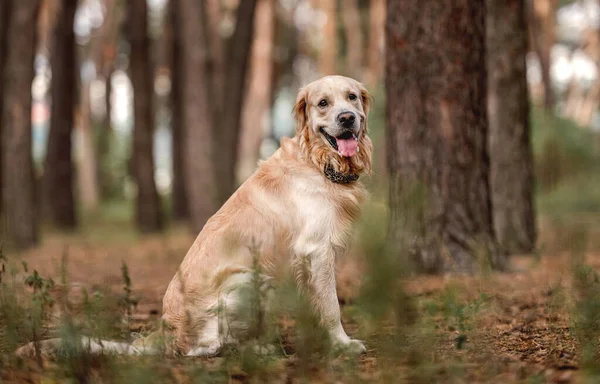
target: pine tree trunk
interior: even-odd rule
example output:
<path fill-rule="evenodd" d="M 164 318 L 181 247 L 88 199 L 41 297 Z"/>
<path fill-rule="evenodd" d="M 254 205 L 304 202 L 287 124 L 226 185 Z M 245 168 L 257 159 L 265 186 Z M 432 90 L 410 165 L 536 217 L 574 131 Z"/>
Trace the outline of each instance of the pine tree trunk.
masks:
<path fill-rule="evenodd" d="M 270 124 L 270 111 L 272 87 L 274 28 L 275 16 L 275 5 L 274 0 L 259 0 L 257 4 L 254 39 L 252 49 L 249 84 L 245 102 L 243 106 L 242 123 L 242 129 L 239 144 L 240 160 L 238 166 L 238 179 L 241 183 L 250 176 L 256 168 L 259 157 L 259 152 L 262 141 Z"/>
<path fill-rule="evenodd" d="M 6 59 L 6 48 L 8 30 L 9 10 L 9 3 L 6 1 L 0 1 L 0 150 L 2 147 L 3 108 L 4 80 L 4 71 Z M 0 218 L 3 213 L 3 180 L 2 176 L 3 168 L 2 163 L 3 161 L 3 157 L 0 152 Z"/>
<path fill-rule="evenodd" d="M 433 272 L 448 271 L 462 273 L 476 273 L 480 267 L 502 269 L 506 267 L 506 258 L 499 252 L 493 233 L 490 194 L 488 183 L 489 162 L 487 148 L 488 123 L 486 109 L 485 7 L 480 0 L 455 0 L 452 7 L 438 0 L 424 0 L 413 2 L 388 0 L 386 31 L 387 136 L 388 144 L 387 161 L 390 178 L 390 235 L 393 241 L 407 241 L 415 261 L 422 271 Z M 409 209 L 418 209 L 412 218 Z"/>
<path fill-rule="evenodd" d="M 34 75 L 33 65 L 36 46 L 37 31 L 35 27 L 40 4 L 39 0 L 19 1 L 10 1 L 11 12 L 9 18 L 6 46 L 6 60 L 4 74 L 3 101 L 2 148 L 1 152 L 2 160 L 3 211 L 6 231 L 3 237 L 16 247 L 22 249 L 35 245 L 38 241 L 38 224 L 35 206 L 35 185 L 31 150 L 32 144 L 32 135 L 31 114 L 32 100 L 31 87 Z"/>
<path fill-rule="evenodd" d="M 213 164 L 214 158 L 212 150 L 222 149 L 215 146 L 210 117 L 211 111 L 208 103 L 207 84 L 207 79 L 203 70 L 207 54 L 204 30 L 199 21 L 203 19 L 201 4 L 195 0 L 174 0 L 177 4 L 177 24 L 179 31 L 180 45 L 186 49 L 180 49 L 180 65 L 177 69 L 181 76 L 182 91 L 180 102 L 183 108 L 182 122 L 183 126 L 182 134 L 183 142 L 185 184 L 187 193 L 191 227 L 194 232 L 198 233 L 210 216 L 216 212 L 217 189 Z"/>
<path fill-rule="evenodd" d="M 119 4 L 118 0 L 105 0 L 106 14 L 104 22 L 99 32 L 102 37 L 101 42 L 101 50 L 98 55 L 98 65 L 101 69 L 102 76 L 105 82 L 105 93 L 104 97 L 105 111 L 103 118 L 99 125 L 98 141 L 97 145 L 98 151 L 98 159 L 97 170 L 99 191 L 101 200 L 108 200 L 113 197 L 115 183 L 112 179 L 111 171 L 107 166 L 109 156 L 111 156 L 110 149 L 112 139 L 114 134 L 111 120 L 112 106 L 111 100 L 112 92 L 112 75 L 115 69 L 115 63 L 121 30 L 123 9 L 125 5 Z"/>
<path fill-rule="evenodd" d="M 528 13 L 529 15 L 532 40 L 532 45 L 540 63 L 542 79 L 542 84 L 544 92 L 543 100 L 544 108 L 549 112 L 553 111 L 555 100 L 550 73 L 551 69 L 551 51 L 556 39 L 556 16 L 557 0 L 528 0 L 530 4 Z"/>
<path fill-rule="evenodd" d="M 78 138 L 77 153 L 77 174 L 78 196 L 82 206 L 87 212 L 93 212 L 98 208 L 100 200 L 100 192 L 98 180 L 98 151 L 91 121 L 91 111 L 90 88 L 92 79 L 88 78 L 82 78 L 80 86 L 78 110 L 76 116 Z M 92 37 L 89 50 L 84 55 L 80 55 L 82 62 L 91 58 L 96 66 L 98 65 L 97 57 L 100 50 L 101 40 L 96 37 Z"/>
<path fill-rule="evenodd" d="M 227 70 L 225 52 L 225 42 L 222 36 L 220 28 L 223 15 L 221 0 L 205 0 L 204 5 L 205 12 L 204 12 L 207 28 L 205 29 L 207 38 L 206 42 L 207 50 L 207 77 L 212 95 L 210 105 L 212 112 L 212 122 L 219 122 L 222 118 L 222 112 L 225 106 L 226 82 Z"/>
<path fill-rule="evenodd" d="M 324 76 L 336 74 L 336 65 L 338 41 L 337 40 L 337 31 L 336 0 L 317 0 L 312 2 L 326 14 L 326 21 L 322 30 L 320 39 L 322 43 L 320 44 L 318 58 L 318 67 L 320 75 Z"/>
<path fill-rule="evenodd" d="M 168 44 L 170 48 L 171 85 L 170 98 L 172 140 L 172 204 L 173 210 L 172 214 L 174 219 L 180 220 L 189 218 L 189 206 L 185 184 L 185 157 L 183 132 L 184 124 L 183 120 L 184 116 L 183 100 L 182 93 L 183 92 L 181 70 L 181 57 L 182 53 L 181 36 L 181 30 L 177 16 L 176 2 L 171 1 L 169 5 L 168 24 Z"/>
<path fill-rule="evenodd" d="M 99 163 L 102 161 L 99 155 L 101 148 L 99 148 L 92 123 L 90 94 L 91 78 L 83 78 L 81 82 L 80 91 L 80 98 L 77 118 L 78 134 L 78 162 L 77 177 L 79 198 L 83 207 L 86 211 L 95 211 L 98 207 L 100 202 Z M 106 20 L 96 32 L 92 34 L 89 44 L 89 48 L 84 50 L 85 54 L 81 56 L 81 61 L 90 60 L 94 63 L 95 68 L 101 68 L 102 64 L 102 55 L 104 47 L 104 40 L 102 37 L 106 35 L 108 22 Z M 112 4 L 107 4 L 108 19 L 112 18 L 111 12 Z"/>
<path fill-rule="evenodd" d="M 113 136 L 113 131 L 111 118 L 112 108 L 111 98 L 112 90 L 111 77 L 112 79 L 112 66 L 103 69 L 104 87 L 105 91 L 104 98 L 104 102 L 105 106 L 104 115 L 99 123 L 99 130 L 97 138 L 98 159 L 97 168 L 97 175 L 100 199 L 103 201 L 109 200 L 112 196 L 114 184 L 111 179 L 112 176 L 106 165 L 111 155 L 110 151 L 110 147 Z"/>
<path fill-rule="evenodd" d="M 488 94 L 490 173 L 490 183 L 495 234 L 502 248 L 509 253 L 528 253 L 534 249 L 536 240 L 536 230 L 533 194 L 533 159 L 530 136 L 529 105 L 526 72 L 526 57 L 528 50 L 528 37 L 525 13 L 525 0 L 487 0 Z"/>
<path fill-rule="evenodd" d="M 281 53 L 273 55 L 272 85 L 270 101 L 270 105 L 273 106 L 279 92 L 283 89 L 288 89 L 292 87 L 294 82 L 294 63 L 298 55 L 299 31 L 293 22 L 293 18 L 295 14 L 295 8 L 291 7 L 287 9 L 283 9 L 276 7 L 275 17 L 273 51 Z M 270 134 L 271 138 L 275 138 L 279 135 L 275 126 L 271 125 L 271 130 Z"/>
<path fill-rule="evenodd" d="M 50 126 L 44 170 L 43 182 L 44 204 L 45 210 L 54 225 L 62 229 L 74 229 L 77 224 L 73 188 L 72 140 L 71 140 L 74 121 L 74 109 L 76 98 L 76 79 L 78 72 L 76 61 L 75 35 L 73 26 L 78 0 L 65 0 L 62 5 L 59 18 L 55 26 L 54 42 L 51 57 L 52 77 L 51 90 L 52 98 Z"/>
<path fill-rule="evenodd" d="M 218 196 L 219 203 L 224 203 L 233 193 L 237 187 L 236 173 L 238 158 L 238 146 L 241 128 L 241 117 L 246 85 L 246 80 L 253 36 L 254 24 L 254 18 L 257 0 L 244 0 L 238 5 L 236 26 L 233 36 L 229 39 L 228 53 L 226 62 L 225 95 L 226 99 L 222 101 L 222 120 L 213 126 L 218 150 L 214 153 Z"/>
<path fill-rule="evenodd" d="M 385 29 L 386 7 L 385 0 L 370 0 L 370 7 L 369 38 L 367 58 L 367 65 L 365 79 L 365 83 L 371 87 L 377 86 L 381 78 L 383 70 L 383 52 Z"/>
<path fill-rule="evenodd" d="M 150 51 L 150 42 L 147 25 L 147 5 L 146 0 L 129 0 L 128 5 L 128 18 L 129 22 L 131 51 L 130 56 L 130 75 L 132 80 L 134 105 L 133 154 L 133 169 L 137 187 L 136 212 L 136 219 L 139 230 L 146 233 L 160 231 L 163 227 L 161 204 L 156 188 L 154 177 L 153 144 L 154 122 L 154 112 L 152 107 L 153 97 L 153 72 Z"/>
<path fill-rule="evenodd" d="M 99 205 L 99 191 L 97 177 L 97 153 L 91 125 L 90 110 L 90 81 L 83 78 L 80 88 L 79 109 L 76 117 L 77 125 L 79 130 L 78 161 L 77 177 L 78 189 L 78 196 L 85 211 L 93 211 L 97 209 Z"/>
<path fill-rule="evenodd" d="M 364 53 L 363 40 L 358 0 L 345 0 L 342 5 L 341 10 L 344 27 L 344 30 L 346 42 L 346 73 L 351 77 L 359 79 L 363 81 L 362 77 L 363 73 L 363 57 Z"/>

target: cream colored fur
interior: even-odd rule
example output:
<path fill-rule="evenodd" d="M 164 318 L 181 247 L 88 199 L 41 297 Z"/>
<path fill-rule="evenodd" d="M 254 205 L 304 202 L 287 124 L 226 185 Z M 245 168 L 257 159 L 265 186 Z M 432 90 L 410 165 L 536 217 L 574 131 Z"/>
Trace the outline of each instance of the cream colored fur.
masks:
<path fill-rule="evenodd" d="M 169 335 L 168 351 L 195 356 L 217 355 L 225 344 L 240 342 L 248 338 L 247 327 L 242 316 L 236 312 L 240 299 L 239 288 L 251 283 L 256 254 L 263 279 L 263 290 L 270 291 L 270 281 L 291 273 L 308 297 L 316 314 L 334 343 L 355 352 L 366 351 L 362 342 L 350 338 L 342 327 L 336 290 L 335 261 L 346 249 L 349 230 L 367 194 L 365 188 L 358 182 L 337 185 L 323 175 L 324 165 L 331 164 L 338 172 L 369 173 L 372 147 L 367 134 L 367 118 L 370 96 L 363 86 L 355 80 L 339 76 L 329 76 L 311 83 L 300 91 L 295 109 L 298 125 L 295 137 L 283 139 L 279 150 L 270 158 L 260 164 L 257 170 L 208 221 L 192 245 L 168 287 L 163 300 L 163 335 Z M 333 136 L 340 134 L 336 118 L 342 110 L 356 113 L 359 152 L 351 158 L 341 157 L 318 130 L 322 127 Z M 154 348 L 147 339 L 131 347 L 117 343 L 105 349 L 121 353 L 149 353 Z M 328 100 L 326 109 L 318 105 L 323 98 Z M 349 94 L 357 95 L 356 100 L 349 100 Z M 95 342 L 94 349 L 102 347 Z"/>

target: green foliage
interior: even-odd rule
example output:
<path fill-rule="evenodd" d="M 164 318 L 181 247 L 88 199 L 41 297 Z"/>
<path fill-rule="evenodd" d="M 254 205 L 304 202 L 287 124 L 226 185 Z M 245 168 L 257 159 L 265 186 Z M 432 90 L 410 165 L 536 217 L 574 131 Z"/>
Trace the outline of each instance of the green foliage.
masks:
<path fill-rule="evenodd" d="M 130 183 L 129 168 L 129 159 L 131 147 L 131 136 L 115 131 L 107 131 L 105 127 L 96 127 L 96 140 L 100 149 L 99 159 L 100 181 L 100 187 L 102 198 L 106 201 L 121 200 L 126 198 L 126 193 L 125 186 Z"/>
<path fill-rule="evenodd" d="M 591 212 L 600 212 L 600 135 L 585 128 L 580 127 L 568 120 L 545 114 L 542 110 L 534 109 L 532 113 L 532 138 L 538 194 L 537 202 L 541 213 L 553 215 L 570 213 Z"/>
<path fill-rule="evenodd" d="M 583 368 L 587 375 L 600 377 L 600 366 L 598 362 L 600 358 L 600 277 L 596 271 L 584 262 L 588 243 L 588 234 L 586 228 L 578 227 L 571 233 L 573 241 L 569 244 L 573 273 L 573 280 L 575 300 L 575 307 L 573 311 L 574 332 L 580 344 L 581 352 L 580 360 Z"/>
<path fill-rule="evenodd" d="M 574 278 L 576 293 L 578 297 L 575 310 L 574 329 L 581 347 L 581 359 L 582 367 L 588 375 L 592 375 L 597 378 L 600 378 L 600 366 L 598 362 L 600 359 L 600 277 L 594 269 L 586 265 L 577 265 L 574 270 Z"/>
<path fill-rule="evenodd" d="M 482 308 L 488 298 L 483 292 L 479 298 L 471 302 L 464 302 L 459 299 L 457 289 L 454 287 L 450 286 L 442 293 L 441 298 L 443 305 L 441 310 L 445 317 L 451 319 L 453 323 L 452 327 L 458 331 L 458 334 L 456 338 L 456 349 L 463 349 L 468 339 L 468 332 L 473 328 L 473 320 Z"/>
<path fill-rule="evenodd" d="M 34 343 L 36 361 L 41 368 L 42 360 L 40 341 L 43 337 L 45 332 L 45 326 L 50 317 L 50 312 L 54 301 L 49 292 L 54 286 L 54 280 L 42 277 L 36 269 L 21 282 L 25 284 L 19 290 L 18 270 L 12 269 L 11 280 L 7 281 L 5 277 L 7 259 L 2 252 L 1 262 L 0 297 L 0 351 L 4 354 L 15 349 L 21 344 L 29 341 Z M 11 355 L 0 356 L 0 362 L 12 360 Z M 27 265 L 23 262 L 23 270 L 27 274 Z"/>

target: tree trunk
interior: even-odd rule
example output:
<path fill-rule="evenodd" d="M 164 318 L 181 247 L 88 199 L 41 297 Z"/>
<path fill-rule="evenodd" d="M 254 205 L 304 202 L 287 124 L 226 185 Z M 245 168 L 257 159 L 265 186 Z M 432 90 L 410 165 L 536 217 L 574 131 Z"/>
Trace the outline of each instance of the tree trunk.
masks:
<path fill-rule="evenodd" d="M 261 144 L 270 125 L 270 113 L 272 85 L 274 28 L 275 16 L 275 5 L 274 0 L 259 0 L 256 13 L 254 40 L 252 48 L 250 79 L 246 100 L 243 106 L 242 123 L 242 129 L 239 144 L 240 160 L 238 166 L 238 179 L 241 183 L 250 176 L 256 168 Z"/>
<path fill-rule="evenodd" d="M 575 122 L 582 126 L 588 126 L 592 123 L 594 116 L 598 109 L 598 105 L 600 100 L 600 79 L 596 78 L 593 83 L 589 86 L 585 95 L 581 95 L 578 107 L 572 117 Z M 600 35 L 597 29 L 593 28 L 589 28 L 585 30 L 580 42 L 580 48 L 596 65 L 596 69 L 600 71 Z M 573 83 L 576 83 L 575 78 Z"/>
<path fill-rule="evenodd" d="M 40 4 L 39 0 L 10 1 L 11 12 L 9 18 L 6 46 L 6 59 L 4 75 L 3 100 L 2 148 L 1 152 L 3 171 L 3 210 L 6 227 L 5 238 L 16 247 L 22 249 L 32 246 L 38 242 L 38 224 L 35 206 L 35 185 L 31 150 L 32 146 L 32 135 L 31 114 L 32 100 L 31 87 L 34 75 L 33 63 L 35 55 L 37 31 L 35 27 Z"/>
<path fill-rule="evenodd" d="M 161 210 L 161 203 L 156 188 L 154 177 L 153 144 L 154 118 L 152 105 L 153 97 L 153 72 L 150 51 L 150 44 L 147 25 L 147 5 L 146 0 L 129 0 L 128 4 L 129 36 L 131 46 L 130 61 L 130 74 L 133 88 L 134 114 L 133 145 L 133 169 L 137 187 L 136 212 L 136 219 L 139 230 L 143 232 L 153 232 L 160 231 L 163 226 Z"/>
<path fill-rule="evenodd" d="M 103 69 L 104 87 L 105 87 L 104 102 L 105 106 L 104 113 L 98 127 L 99 131 L 97 135 L 97 151 L 98 155 L 97 170 L 97 181 L 99 189 L 99 196 L 102 201 L 110 200 L 114 190 L 114 184 L 110 169 L 107 169 L 107 164 L 111 155 L 110 148 L 113 137 L 112 121 L 111 119 L 112 107 L 111 103 L 112 87 L 111 81 L 112 75 L 112 65 L 108 65 Z"/>
<path fill-rule="evenodd" d="M 336 0 L 318 0 L 313 3 L 320 8 L 324 12 L 326 17 L 326 21 L 321 34 L 321 43 L 319 48 L 318 61 L 319 74 L 323 76 L 336 74 L 336 65 L 338 41 L 337 40 L 337 31 Z"/>
<path fill-rule="evenodd" d="M 238 7 L 235 31 L 229 42 L 227 61 L 227 75 L 225 79 L 225 98 L 222 102 L 222 118 L 219 124 L 214 124 L 214 132 L 218 149 L 215 153 L 215 165 L 218 196 L 219 203 L 224 203 L 237 188 L 236 175 L 238 156 L 238 146 L 241 128 L 241 118 L 246 78 L 253 36 L 254 24 L 254 17 L 257 0 L 243 0 Z"/>
<path fill-rule="evenodd" d="M 294 23 L 295 7 L 291 7 L 287 9 L 277 8 L 275 13 L 274 52 L 278 52 L 273 58 L 273 65 L 271 105 L 272 105 L 279 90 L 292 87 L 294 76 L 294 63 L 298 54 L 298 38 L 299 32 Z"/>
<path fill-rule="evenodd" d="M 346 72 L 349 76 L 362 80 L 361 78 L 363 73 L 363 57 L 364 53 L 362 28 L 359 9 L 358 0 L 345 0 L 341 10 L 344 28 L 346 43 Z"/>
<path fill-rule="evenodd" d="M 112 90 L 111 78 L 115 68 L 115 63 L 121 30 L 123 10 L 124 5 L 120 4 L 117 0 L 106 0 L 106 14 L 104 22 L 99 32 L 101 36 L 101 54 L 97 65 L 101 70 L 102 76 L 105 82 L 105 97 L 104 102 L 105 106 L 104 115 L 99 125 L 98 140 L 97 146 L 98 152 L 97 176 L 101 200 L 107 200 L 113 197 L 115 183 L 112 179 L 111 169 L 107 169 L 108 157 L 111 156 L 110 149 L 110 145 L 113 138 L 113 131 L 111 118 L 112 108 L 111 102 Z"/>
<path fill-rule="evenodd" d="M 206 0 L 204 4 L 205 8 L 204 14 L 207 27 L 206 30 L 207 61 L 206 65 L 207 71 L 207 77 L 210 82 L 211 98 L 213 102 L 209 103 L 212 111 L 212 121 L 217 123 L 221 119 L 225 101 L 226 67 L 226 59 L 224 50 L 225 46 L 223 39 L 221 35 L 220 26 L 223 15 L 221 7 L 221 0 Z"/>
<path fill-rule="evenodd" d="M 553 111 L 555 100 L 550 73 L 551 67 L 551 51 L 555 42 L 556 16 L 557 0 L 528 0 L 530 5 L 529 10 L 529 23 L 531 30 L 532 42 L 533 48 L 540 62 L 542 78 L 542 84 L 544 92 L 544 108 L 549 112 Z"/>
<path fill-rule="evenodd" d="M 55 25 L 55 30 L 51 61 L 52 74 L 51 93 L 52 97 L 50 127 L 44 168 L 43 185 L 45 211 L 55 226 L 62 229 L 74 229 L 77 224 L 73 188 L 72 139 L 72 133 L 74 122 L 74 109 L 76 97 L 76 79 L 78 72 L 76 61 L 75 35 L 73 26 L 78 0 L 65 0 L 62 5 L 58 21 Z"/>
<path fill-rule="evenodd" d="M 52 47 L 55 28 L 57 25 L 57 21 L 64 6 L 60 0 L 40 0 L 40 7 L 38 12 L 37 23 L 38 32 L 37 39 L 37 50 L 39 51 L 46 52 L 51 51 Z"/>
<path fill-rule="evenodd" d="M 83 207 L 87 211 L 93 211 L 97 209 L 99 204 L 99 191 L 97 179 L 97 153 L 90 120 L 90 83 L 89 79 L 82 79 L 80 90 L 80 95 L 78 112 L 76 115 L 76 119 L 79 130 L 79 136 L 78 163 L 77 176 L 79 197 Z"/>
<path fill-rule="evenodd" d="M 385 38 L 385 29 L 386 7 L 385 0 L 370 0 L 369 42 L 367 56 L 367 65 L 365 77 L 365 83 L 371 87 L 376 87 L 380 81 L 383 70 L 383 54 Z"/>
<path fill-rule="evenodd" d="M 206 49 L 204 29 L 199 22 L 202 18 L 202 5 L 195 0 L 171 0 L 176 2 L 177 20 L 175 27 L 179 30 L 176 34 L 180 39 L 180 46 L 186 48 L 180 50 L 180 66 L 176 69 L 181 75 L 182 92 L 180 102 L 183 108 L 182 122 L 183 126 L 182 134 L 183 140 L 185 183 L 188 199 L 191 227 L 194 232 L 199 232 L 207 220 L 216 210 L 217 193 L 213 163 L 215 157 L 212 152 L 215 147 L 214 142 L 210 116 L 211 111 L 208 104 L 207 81 L 204 71 L 198 70 L 204 67 L 207 53 Z"/>
<path fill-rule="evenodd" d="M 565 101 L 565 105 L 563 111 L 564 116 L 569 119 L 574 120 L 580 108 L 582 101 L 584 97 L 584 91 L 582 87 L 579 83 L 579 80 L 575 78 L 572 78 L 566 93 Z"/>
<path fill-rule="evenodd" d="M 575 122 L 581 126 L 586 127 L 590 125 L 598 108 L 600 97 L 600 80 L 596 79 L 594 83 L 591 85 L 586 94 L 583 98 L 579 109 L 577 113 L 574 117 Z"/>
<path fill-rule="evenodd" d="M 91 113 L 90 84 L 93 79 L 87 78 L 82 78 L 80 86 L 79 103 L 76 119 L 78 131 L 77 160 L 78 169 L 77 170 L 78 196 L 84 209 L 89 212 L 95 211 L 99 205 L 99 190 L 97 173 L 98 167 L 98 162 L 97 149 L 91 121 Z M 95 59 L 97 55 L 99 39 L 92 38 L 90 44 L 89 52 L 85 52 L 80 58 L 82 62 L 91 58 L 96 66 L 98 62 Z"/>
<path fill-rule="evenodd" d="M 479 0 L 455 0 L 452 7 L 438 0 L 424 0 L 413 2 L 388 0 L 386 31 L 387 139 L 389 146 L 387 161 L 390 178 L 390 236 L 397 241 L 410 240 L 409 246 L 420 270 L 431 272 L 449 271 L 463 273 L 474 273 L 481 267 L 502 269 L 506 267 L 506 258 L 499 252 L 493 233 L 488 174 L 486 91 L 485 30 L 485 8 Z M 408 219 L 408 209 L 419 208 L 414 220 Z M 421 201 L 406 200 L 416 195 Z M 415 227 L 403 225 L 405 219 Z"/>
<path fill-rule="evenodd" d="M 171 76 L 170 104 L 171 114 L 172 148 L 172 212 L 173 218 L 177 220 L 188 219 L 189 215 L 187 194 L 185 184 L 185 160 L 183 132 L 184 125 L 183 123 L 184 113 L 182 91 L 183 93 L 181 70 L 181 61 L 182 49 L 181 32 L 177 15 L 177 4 L 172 0 L 169 5 L 167 25 L 167 46 L 169 46 L 169 61 Z"/>
<path fill-rule="evenodd" d="M 78 150 L 78 170 L 77 174 L 79 189 L 79 197 L 84 208 L 88 211 L 95 211 L 99 205 L 101 192 L 100 187 L 100 180 L 101 174 L 99 170 L 102 164 L 102 143 L 97 142 L 92 122 L 90 106 L 90 82 L 94 79 L 82 79 L 80 94 L 80 98 L 78 118 L 80 144 Z M 113 12 L 116 6 L 113 0 L 106 2 L 107 11 L 106 18 L 101 27 L 94 31 L 82 57 L 82 61 L 91 60 L 96 68 L 101 71 L 103 67 L 103 57 L 106 40 L 111 38 L 111 29 L 115 20 Z"/>
<path fill-rule="evenodd" d="M 495 235 L 502 248 L 509 253 L 527 253 L 533 251 L 536 241 L 536 230 L 533 195 L 533 159 L 530 136 L 529 105 L 526 72 L 526 57 L 528 50 L 528 38 L 525 14 L 525 0 L 487 0 L 488 96 L 490 173 L 490 183 Z"/>
<path fill-rule="evenodd" d="M 2 148 L 3 116 L 3 95 L 5 87 L 4 86 L 4 71 L 6 59 L 6 55 L 9 14 L 9 3 L 6 1 L 0 1 L 0 149 Z M 0 152 L 0 218 L 3 213 L 3 180 L 2 176 L 3 168 L 2 164 L 3 160 L 3 157 Z M 0 232 L 1 234 L 1 227 Z"/>

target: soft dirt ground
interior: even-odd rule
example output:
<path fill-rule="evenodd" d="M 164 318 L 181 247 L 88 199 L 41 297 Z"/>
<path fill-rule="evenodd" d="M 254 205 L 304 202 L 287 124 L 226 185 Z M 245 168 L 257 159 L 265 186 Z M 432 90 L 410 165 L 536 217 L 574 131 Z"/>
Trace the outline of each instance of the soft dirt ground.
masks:
<path fill-rule="evenodd" d="M 468 319 L 469 327 L 461 330 L 458 322 L 438 314 L 428 315 L 437 336 L 430 352 L 434 356 L 436 382 L 493 382 L 500 383 L 523 382 L 546 382 L 567 383 L 580 381 L 578 345 L 572 331 L 573 297 L 571 287 L 573 257 L 565 227 L 550 223 L 542 225 L 541 252 L 536 256 L 516 256 L 512 258 L 515 273 L 495 273 L 479 277 L 464 277 L 424 276 L 409 278 L 406 284 L 406 291 L 419 302 L 443 302 L 442 295 L 450 288 L 464 304 L 483 300 L 484 305 Z M 55 234 L 47 236 L 40 247 L 13 257 L 26 261 L 30 270 L 37 269 L 44 276 L 59 276 L 61 258 L 66 254 L 69 282 L 72 287 L 108 286 L 117 291 L 122 291 L 121 262 L 128 264 L 134 293 L 140 300 L 134 317 L 138 323 L 153 322 L 160 317 L 162 295 L 194 238 L 187 231 L 180 229 L 166 235 L 141 237 L 131 233 L 123 233 L 118 240 L 109 240 L 101 233 L 71 236 Z M 356 332 L 358 327 L 349 314 L 360 285 L 363 266 L 350 258 L 339 266 L 338 286 L 349 333 Z M 368 381 L 385 380 L 385 367 L 379 359 L 378 345 L 368 345 L 369 353 L 358 360 L 362 373 L 361 378 Z M 598 236 L 587 234 L 586 263 L 598 270 L 600 266 L 600 247 Z M 11 371 L 0 376 L 6 382 L 40 381 L 43 375 L 39 373 L 21 374 Z M 290 361 L 274 382 L 294 382 L 294 364 Z M 464 348 L 457 349 L 456 340 L 460 332 L 467 336 Z M 315 380 L 328 381 L 326 373 L 315 373 Z M 232 375 L 232 381 L 245 381 L 243 375 Z"/>

